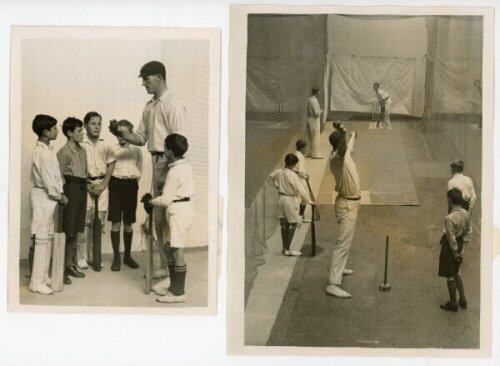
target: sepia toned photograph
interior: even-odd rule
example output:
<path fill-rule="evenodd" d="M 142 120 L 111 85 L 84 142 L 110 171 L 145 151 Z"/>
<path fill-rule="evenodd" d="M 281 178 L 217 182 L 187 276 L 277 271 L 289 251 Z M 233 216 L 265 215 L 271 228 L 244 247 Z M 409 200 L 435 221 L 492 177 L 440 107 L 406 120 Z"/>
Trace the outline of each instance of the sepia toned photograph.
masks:
<path fill-rule="evenodd" d="M 323 355 L 470 355 L 488 355 L 491 347 L 492 188 L 493 74 L 492 33 L 493 11 L 483 8 L 388 8 L 237 6 L 231 7 L 230 137 L 229 198 L 229 276 L 229 352 L 236 354 Z"/>
<path fill-rule="evenodd" d="M 80 312 L 112 312 L 184 314 L 215 314 L 218 253 L 218 200 L 220 44 L 220 31 L 215 29 L 118 28 L 62 27 L 12 27 L 11 74 L 9 224 L 9 309 L 17 311 Z"/>

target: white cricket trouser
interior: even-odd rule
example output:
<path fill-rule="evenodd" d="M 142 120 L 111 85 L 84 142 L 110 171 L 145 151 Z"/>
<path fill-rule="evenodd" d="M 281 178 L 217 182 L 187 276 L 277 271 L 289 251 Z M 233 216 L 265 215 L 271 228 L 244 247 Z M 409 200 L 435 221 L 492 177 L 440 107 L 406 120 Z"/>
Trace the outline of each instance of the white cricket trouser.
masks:
<path fill-rule="evenodd" d="M 30 197 L 31 213 L 31 234 L 35 236 L 35 249 L 32 273 L 30 284 L 32 290 L 36 289 L 36 286 L 46 282 L 48 276 L 48 272 L 51 255 L 51 249 L 54 236 L 54 214 L 57 204 L 57 202 L 50 199 L 44 189 L 35 187 L 31 191 Z"/>
<path fill-rule="evenodd" d="M 385 106 L 384 121 L 384 127 L 387 128 L 391 128 L 390 118 L 391 108 L 391 102 L 386 102 Z"/>
<path fill-rule="evenodd" d="M 309 146 L 310 150 L 311 156 L 315 157 L 320 155 L 320 117 L 307 117 L 307 142 Z"/>
<path fill-rule="evenodd" d="M 329 275 L 329 284 L 334 285 L 341 285 L 343 273 L 347 262 L 354 234 L 360 200 L 348 200 L 338 195 L 335 204 L 335 211 L 339 226 L 339 230 L 337 240 L 334 246 L 331 265 Z"/>

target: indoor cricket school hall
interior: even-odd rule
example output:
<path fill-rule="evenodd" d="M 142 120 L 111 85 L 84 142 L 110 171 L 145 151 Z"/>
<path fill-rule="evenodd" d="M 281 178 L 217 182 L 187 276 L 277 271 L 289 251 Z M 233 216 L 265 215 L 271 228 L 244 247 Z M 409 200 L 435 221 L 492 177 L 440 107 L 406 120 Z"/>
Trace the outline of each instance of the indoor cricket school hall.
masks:
<path fill-rule="evenodd" d="M 482 19 L 478 17 L 425 16 L 273 15 L 249 15 L 247 72 L 245 224 L 245 344 L 275 346 L 415 348 L 479 348 L 480 327 L 481 186 L 482 112 Z M 310 177 L 311 189 L 318 204 L 319 220 L 314 222 L 316 244 L 313 256 L 311 223 L 305 223 L 295 232 L 291 249 L 303 252 L 301 257 L 284 257 L 278 217 L 278 194 L 276 188 L 265 181 L 273 170 L 284 166 L 284 155 L 295 152 L 295 141 L 306 138 L 306 101 L 314 87 L 320 88 L 319 102 L 323 110 L 320 154 L 324 159 L 306 159 L 306 170 Z M 354 237 L 347 265 L 355 274 L 343 278 L 342 286 L 353 296 L 349 299 L 341 299 L 325 294 L 333 247 L 339 230 L 334 210 L 334 179 L 327 164 L 331 150 L 328 137 L 333 130 L 332 121 L 343 121 L 347 130 L 358 132 L 353 155 L 360 178 L 362 195 Z M 441 310 L 439 306 L 448 300 L 446 280 L 438 276 L 439 243 L 444 229 L 444 217 L 448 214 L 447 183 L 451 176 L 449 163 L 456 158 L 465 161 L 464 173 L 473 179 L 478 199 L 471 218 L 473 230 L 472 239 L 466 248 L 461 269 L 469 307 L 456 313 Z M 376 82 L 392 98 L 391 129 L 375 128 L 380 112 L 373 86 Z M 379 291 L 380 284 L 391 284 L 391 291 Z M 306 219 L 312 212 L 306 209 Z"/>

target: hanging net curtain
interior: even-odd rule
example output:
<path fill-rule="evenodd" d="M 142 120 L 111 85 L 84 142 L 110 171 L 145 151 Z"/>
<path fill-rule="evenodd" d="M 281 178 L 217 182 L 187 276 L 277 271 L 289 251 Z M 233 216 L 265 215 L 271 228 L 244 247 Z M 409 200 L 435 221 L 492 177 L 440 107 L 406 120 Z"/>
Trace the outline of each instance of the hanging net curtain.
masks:
<path fill-rule="evenodd" d="M 328 46 L 327 60 L 329 68 L 330 101 L 329 108 L 331 112 L 342 111 L 369 113 L 377 99 L 373 90 L 373 83 L 378 82 L 381 88 L 392 97 L 392 113 L 415 116 L 422 116 L 424 107 L 424 91 L 427 43 L 425 17 L 393 16 L 337 15 L 329 14 L 327 22 Z"/>
<path fill-rule="evenodd" d="M 246 135 L 245 198 L 246 214 L 245 219 L 246 277 L 245 294 L 247 298 L 259 265 L 264 263 L 264 255 L 267 251 L 266 240 L 275 233 L 278 222 L 277 212 L 278 206 L 278 196 L 275 188 L 264 182 L 272 170 L 283 165 L 283 159 L 291 144 L 295 139 L 305 137 L 306 103 L 312 87 L 322 88 L 324 77 L 324 63 L 326 51 L 326 15 L 301 15 L 255 14 L 248 17 L 247 73 L 246 78 Z"/>

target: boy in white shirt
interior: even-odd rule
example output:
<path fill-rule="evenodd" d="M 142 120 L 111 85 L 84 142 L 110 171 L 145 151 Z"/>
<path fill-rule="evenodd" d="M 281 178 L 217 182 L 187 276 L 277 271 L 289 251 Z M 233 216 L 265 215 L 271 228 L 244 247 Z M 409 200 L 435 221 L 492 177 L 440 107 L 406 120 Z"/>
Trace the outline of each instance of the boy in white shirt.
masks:
<path fill-rule="evenodd" d="M 391 129 L 390 118 L 390 113 L 392 101 L 388 93 L 381 89 L 379 83 L 375 83 L 373 86 L 375 92 L 381 108 L 379 118 L 376 126 L 378 129 L 382 120 L 384 121 L 380 128 Z"/>
<path fill-rule="evenodd" d="M 63 181 L 57 156 L 50 145 L 50 141 L 55 140 L 58 134 L 57 120 L 51 116 L 39 114 L 33 119 L 32 128 L 39 138 L 32 156 L 31 179 L 33 185 L 30 196 L 31 212 L 31 233 L 34 238 L 35 247 L 32 273 L 29 287 L 30 291 L 45 295 L 52 294 L 53 290 L 49 287 L 48 272 L 50 262 L 52 241 L 54 237 L 54 214 L 58 203 L 65 206 L 69 201 L 63 192 Z"/>
<path fill-rule="evenodd" d="M 290 247 L 296 228 L 300 225 L 301 221 L 299 214 L 299 206 L 300 200 L 309 204 L 313 205 L 315 204 L 310 198 L 309 194 L 298 176 L 294 170 L 298 162 L 297 156 L 293 154 L 287 154 L 285 158 L 285 167 L 276 170 L 268 176 L 268 180 L 273 183 L 278 190 L 279 198 L 279 216 L 283 245 L 283 254 L 286 256 L 299 256 L 303 253 L 299 251 L 291 251 Z"/>
<path fill-rule="evenodd" d="M 470 213 L 476 201 L 476 193 L 474 188 L 474 184 L 471 178 L 463 174 L 464 162 L 460 160 L 456 160 L 450 163 L 452 178 L 448 182 L 447 187 L 448 191 L 454 188 L 458 188 L 462 193 L 463 201 L 461 206 Z"/>
<path fill-rule="evenodd" d="M 184 256 L 184 249 L 186 245 L 186 237 L 194 218 L 194 211 L 191 199 L 195 190 L 192 167 L 184 157 L 184 155 L 188 149 L 188 142 L 185 137 L 176 133 L 166 136 L 164 153 L 168 161 L 168 171 L 161 196 L 151 199 L 150 195 L 143 198 L 146 207 L 165 207 L 167 222 L 169 226 L 169 238 L 164 238 L 167 245 L 167 259 L 170 278 L 170 285 L 163 295 L 156 300 L 162 303 L 180 303 L 186 301 L 185 288 L 185 282 L 187 267 Z M 161 289 L 153 288 L 157 294 L 162 294 Z"/>
<path fill-rule="evenodd" d="M 102 227 L 104 227 L 104 222 L 108 208 L 108 185 L 112 175 L 115 163 L 114 153 L 112 147 L 100 136 L 102 129 L 102 118 L 99 113 L 92 111 L 86 114 L 83 120 L 86 134 L 81 144 L 85 150 L 87 158 L 88 180 L 89 181 L 85 223 L 85 231 L 83 235 L 79 235 L 79 240 L 77 248 L 77 265 L 80 269 L 84 269 L 88 268 L 88 260 L 92 261 L 93 247 L 93 218 L 97 211 Z M 95 207 L 95 197 L 98 196 L 98 208 Z"/>

